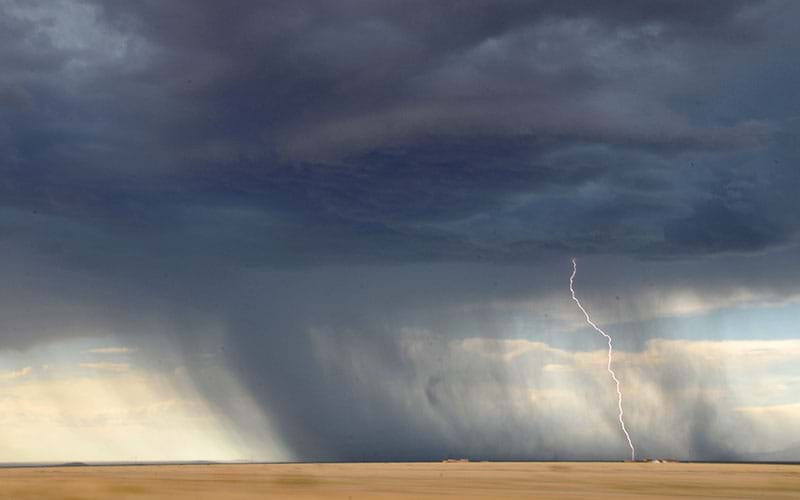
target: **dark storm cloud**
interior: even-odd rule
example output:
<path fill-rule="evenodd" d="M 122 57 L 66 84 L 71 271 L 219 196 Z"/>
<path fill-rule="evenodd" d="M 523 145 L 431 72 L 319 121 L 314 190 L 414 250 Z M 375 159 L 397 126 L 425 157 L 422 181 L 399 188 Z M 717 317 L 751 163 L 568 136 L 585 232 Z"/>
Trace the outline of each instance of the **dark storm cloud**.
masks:
<path fill-rule="evenodd" d="M 529 424 L 531 407 L 517 404 L 504 385 L 513 377 L 499 367 L 475 367 L 477 376 L 499 386 L 470 394 L 460 359 L 447 359 L 446 341 L 471 336 L 502 337 L 510 319 L 485 304 L 492 301 L 536 300 L 562 288 L 566 255 L 609 254 L 607 284 L 633 259 L 658 258 L 663 282 L 718 294 L 741 285 L 728 271 L 742 267 L 740 258 L 781 249 L 791 265 L 798 225 L 797 116 L 800 76 L 791 63 L 798 46 L 795 3 L 718 1 L 466 2 L 22 2 L 0 1 L 0 263 L 4 275 L 2 328 L 7 347 L 23 348 L 61 336 L 111 331 L 137 338 L 167 336 L 189 356 L 210 348 L 221 351 L 300 458 L 426 458 L 479 452 L 488 457 L 569 456 L 548 435 L 548 421 Z M 791 292 L 793 276 L 765 260 L 762 274 L 744 276 L 759 288 Z M 432 354 L 421 366 L 407 356 L 400 334 L 410 328 L 428 332 Z M 709 402 L 679 404 L 702 435 L 715 417 Z M 694 458 L 724 457 L 723 436 L 705 442 L 692 438 Z M 609 456 L 599 446 L 575 444 L 582 456 Z M 206 332 L 209 324 L 222 325 L 224 345 Z M 497 409 L 470 414 L 483 398 L 493 401 Z M 209 396 L 224 410 L 226 399 L 208 384 Z M 514 441 L 524 430 L 532 441 Z M 634 296 L 642 283 L 627 283 Z"/>
<path fill-rule="evenodd" d="M 760 250 L 794 237 L 790 221 L 759 229 L 756 219 L 705 211 L 726 201 L 708 202 L 706 193 L 721 187 L 715 173 L 731 166 L 714 164 L 714 150 L 764 150 L 780 119 L 759 114 L 697 119 L 669 101 L 686 96 L 694 76 L 710 58 L 768 49 L 771 7 L 751 2 L 621 2 L 421 3 L 415 6 L 350 2 L 335 7 L 300 3 L 198 3 L 105 2 L 98 5 L 65 3 L 49 12 L 45 4 L 8 3 L 3 19 L 10 37 L 2 58 L 9 71 L 3 82 L 4 203 L 52 213 L 143 224 L 172 232 L 175 213 L 189 206 L 238 206 L 286 221 L 276 238 L 286 240 L 286 248 L 316 246 L 317 261 L 354 251 L 371 254 L 406 236 L 405 249 L 374 256 L 377 260 L 463 259 L 491 253 L 495 259 L 537 257 L 547 247 L 583 252 L 695 254 L 700 248 L 713 252 Z M 707 244 L 672 229 L 690 216 L 698 230 L 716 214 L 727 220 L 724 239 L 709 233 Z M 680 165 L 702 152 L 698 164 L 712 179 L 683 178 Z M 298 235 L 308 226 L 339 227 L 339 242 L 317 230 L 317 246 Z M 483 247 L 476 250 L 469 226 L 486 221 L 494 226 L 491 240 L 479 234 Z M 589 144 L 604 145 L 606 152 L 568 159 L 571 148 Z M 599 200 L 573 189 L 588 183 L 607 193 Z M 695 99 L 708 100 L 714 89 L 694 88 Z M 527 234 L 512 214 L 534 219 Z M 309 260 L 307 251 L 278 260 Z M 615 234 L 614 243 L 602 241 L 604 234 Z"/>
<path fill-rule="evenodd" d="M 185 148 L 210 148 L 223 157 L 262 156 L 261 149 L 274 149 L 289 159 L 326 161 L 367 150 L 434 137 L 485 135 L 521 136 L 533 141 L 538 136 L 639 145 L 690 147 L 728 146 L 737 143 L 736 126 L 714 130 L 694 127 L 657 103 L 640 102 L 636 94 L 644 89 L 633 68 L 614 59 L 618 56 L 641 60 L 675 46 L 674 33 L 692 32 L 709 45 L 727 41 L 735 46 L 760 32 L 759 22 L 740 21 L 741 5 L 725 3 L 665 8 L 636 3 L 615 6 L 586 3 L 512 3 L 501 7 L 491 3 L 390 5 L 354 2 L 331 7 L 293 3 L 270 5 L 244 3 L 233 6 L 173 4 L 167 8 L 150 4 L 102 4 L 106 19 L 153 51 L 152 60 L 133 80 L 157 80 L 169 98 L 159 110 L 176 130 L 164 131 Z M 441 29 L 449 16 L 459 16 L 455 27 Z M 628 113 L 655 115 L 643 120 Z M 620 96 L 615 87 L 629 87 Z M 660 20 L 658 10 L 670 13 Z M 620 54 L 602 53 L 607 48 Z"/>

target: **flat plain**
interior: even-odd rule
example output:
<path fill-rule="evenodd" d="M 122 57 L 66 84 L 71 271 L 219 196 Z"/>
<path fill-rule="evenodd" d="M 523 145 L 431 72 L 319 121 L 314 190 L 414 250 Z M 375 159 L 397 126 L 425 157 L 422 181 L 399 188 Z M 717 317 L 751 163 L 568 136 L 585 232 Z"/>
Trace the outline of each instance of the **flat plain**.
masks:
<path fill-rule="evenodd" d="M 451 498 L 513 499 L 526 498 L 608 499 L 613 498 L 712 498 L 716 499 L 767 498 L 800 498 L 800 465 L 672 463 L 509 462 L 459 462 L 455 463 L 376 463 L 177 465 L 0 468 L 0 499 L 77 500 L 109 499 L 238 500 L 261 498 L 309 499 L 314 498 L 340 499 Z"/>

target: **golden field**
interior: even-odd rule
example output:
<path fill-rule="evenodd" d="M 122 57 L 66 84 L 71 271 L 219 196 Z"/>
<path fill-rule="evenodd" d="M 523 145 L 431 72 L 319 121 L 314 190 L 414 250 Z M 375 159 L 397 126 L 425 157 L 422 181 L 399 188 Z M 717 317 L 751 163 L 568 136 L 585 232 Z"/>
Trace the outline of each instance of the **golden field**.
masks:
<path fill-rule="evenodd" d="M 337 499 L 454 498 L 512 499 L 521 498 L 570 498 L 575 499 L 610 498 L 737 498 L 800 498 L 800 465 L 740 464 L 521 462 L 473 462 L 467 463 L 271 464 L 189 465 L 12 468 L 0 469 L 0 499 L 74 500 L 81 499 L 164 499 L 178 500 L 280 498 L 299 499 L 324 498 Z"/>

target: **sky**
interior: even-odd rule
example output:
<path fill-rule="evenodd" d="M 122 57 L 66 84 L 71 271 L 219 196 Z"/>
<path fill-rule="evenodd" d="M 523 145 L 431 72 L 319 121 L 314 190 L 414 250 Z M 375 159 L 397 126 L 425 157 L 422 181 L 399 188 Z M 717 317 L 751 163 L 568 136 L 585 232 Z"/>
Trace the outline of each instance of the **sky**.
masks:
<path fill-rule="evenodd" d="M 0 462 L 122 460 L 255 460 L 626 459 L 629 451 L 617 420 L 616 391 L 606 369 L 606 342 L 587 323 L 568 292 L 573 257 L 577 259 L 576 293 L 593 320 L 614 338 L 614 367 L 622 385 L 626 423 L 639 457 L 703 460 L 800 460 L 800 157 L 799 3 L 788 0 L 516 1 L 408 2 L 0 0 Z"/>

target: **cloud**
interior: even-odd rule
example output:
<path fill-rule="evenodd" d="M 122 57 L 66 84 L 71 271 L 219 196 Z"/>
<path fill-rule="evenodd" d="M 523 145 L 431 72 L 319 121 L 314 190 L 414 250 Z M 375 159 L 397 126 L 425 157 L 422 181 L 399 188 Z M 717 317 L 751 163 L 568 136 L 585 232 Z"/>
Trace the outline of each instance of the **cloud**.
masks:
<path fill-rule="evenodd" d="M 20 378 L 25 377 L 33 371 L 32 367 L 25 367 L 15 371 L 0 373 L 0 381 L 8 381 L 15 380 Z"/>
<path fill-rule="evenodd" d="M 758 252 L 795 242 L 797 217 L 775 217 L 795 212 L 792 203 L 775 204 L 774 190 L 791 193 L 798 184 L 795 178 L 737 193 L 727 188 L 755 178 L 774 180 L 784 172 L 770 161 L 745 166 L 749 154 L 774 159 L 774 138 L 785 131 L 785 117 L 736 109 L 695 111 L 697 102 L 717 101 L 716 92 L 731 71 L 743 71 L 742 53 L 754 61 L 788 43 L 773 2 L 715 2 L 700 9 L 684 2 L 645 9 L 637 3 L 581 2 L 454 6 L 418 4 L 418 17 L 390 6 L 350 2 L 335 13 L 318 4 L 242 4 L 224 13 L 229 25 L 208 30 L 221 13 L 211 2 L 182 7 L 58 2 L 50 6 L 4 3 L 4 22 L 17 36 L 0 55 L 9 70 L 0 85 L 9 99 L 26 101 L 0 129 L 7 158 L 3 188 L 4 206 L 73 222 L 101 246 L 160 254 L 192 252 L 212 260 L 226 257 L 262 265 L 311 264 L 360 258 L 381 262 L 447 260 L 535 260 L 555 250 L 573 253 L 607 252 L 652 256 Z M 32 245 L 73 263 L 91 261 L 93 245 L 18 222 Z M 462 20 L 456 30 L 421 21 L 455 15 Z M 741 210 L 742 202 L 764 204 L 756 214 Z M 776 67 L 758 79 L 787 74 Z M 65 117 L 65 122 L 48 119 L 48 109 Z M 121 259 L 126 252 L 109 251 L 106 259 Z M 24 144 L 47 144 L 33 150 Z M 713 64 L 716 72 L 699 71 Z"/>
<path fill-rule="evenodd" d="M 126 363 L 99 362 L 97 363 L 80 363 L 79 367 L 86 369 L 104 371 L 115 372 L 119 373 L 126 372 L 130 370 L 130 364 Z"/>
<path fill-rule="evenodd" d="M 133 353 L 138 351 L 138 349 L 122 346 L 117 347 L 113 347 L 93 348 L 88 350 L 87 353 L 98 354 L 128 354 Z"/>
<path fill-rule="evenodd" d="M 744 413 L 764 415 L 765 414 L 782 414 L 787 417 L 796 418 L 800 417 L 800 403 L 796 404 L 788 404 L 776 405 L 760 406 L 740 407 L 735 409 L 738 411 Z"/>
<path fill-rule="evenodd" d="M 680 358 L 692 365 L 708 365 L 732 364 L 744 374 L 765 369 L 777 369 L 800 359 L 800 340 L 725 340 L 719 341 L 699 340 L 652 339 L 647 341 L 645 350 L 639 352 L 623 351 L 614 352 L 622 369 L 648 369 L 677 363 Z M 533 363 L 536 369 L 549 366 L 568 366 L 572 368 L 592 369 L 606 366 L 606 349 L 575 352 L 552 347 L 545 343 L 521 339 L 502 339 L 470 338 L 455 343 L 454 348 L 498 362 L 525 364 L 541 358 L 558 360 L 559 364 Z M 687 383 L 695 382 L 688 378 Z"/>

